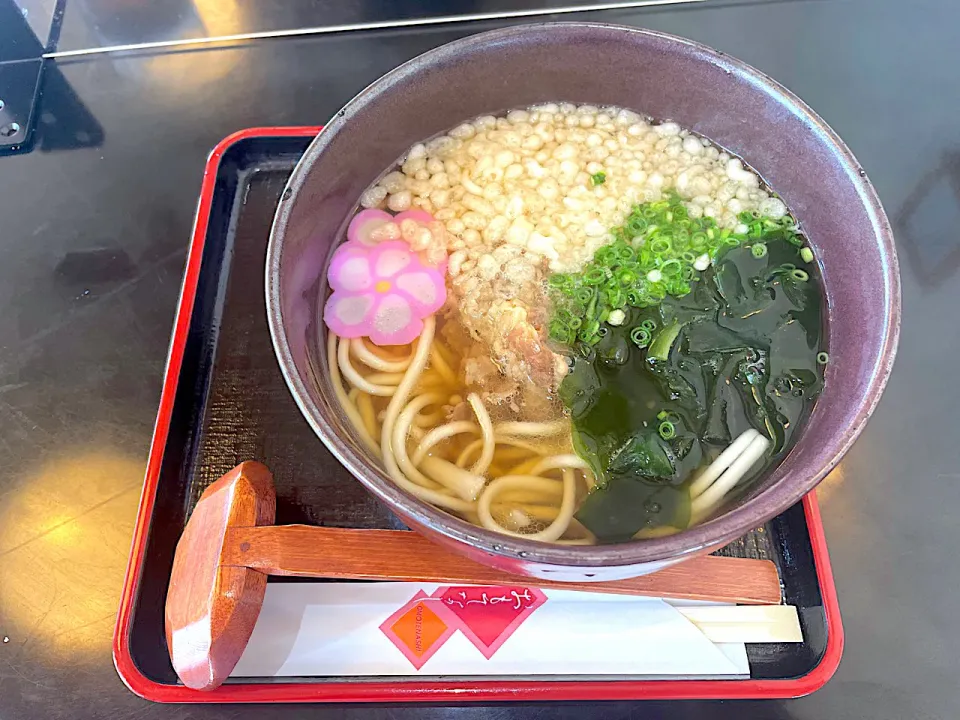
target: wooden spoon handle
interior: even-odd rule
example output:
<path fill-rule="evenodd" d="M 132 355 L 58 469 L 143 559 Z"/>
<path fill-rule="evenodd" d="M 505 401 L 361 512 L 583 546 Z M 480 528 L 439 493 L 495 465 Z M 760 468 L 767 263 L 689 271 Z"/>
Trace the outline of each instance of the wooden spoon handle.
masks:
<path fill-rule="evenodd" d="M 345 579 L 432 582 L 448 584 L 515 585 L 606 593 L 753 604 L 777 604 L 781 602 L 780 581 L 775 565 L 771 561 L 713 556 L 695 557 L 646 576 L 624 580 L 601 582 L 568 582 L 514 575 L 482 565 L 451 552 L 412 532 L 402 531 L 325 528 L 301 525 L 230 528 L 225 539 L 221 564 L 252 568 L 271 575 Z"/>

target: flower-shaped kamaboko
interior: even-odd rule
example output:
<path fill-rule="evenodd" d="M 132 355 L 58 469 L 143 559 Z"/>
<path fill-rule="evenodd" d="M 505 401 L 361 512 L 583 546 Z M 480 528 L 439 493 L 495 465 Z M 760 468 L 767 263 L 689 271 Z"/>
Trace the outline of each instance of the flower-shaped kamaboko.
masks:
<path fill-rule="evenodd" d="M 347 338 L 368 337 L 376 345 L 403 345 L 411 342 L 422 333 L 423 319 L 438 311 L 446 301 L 445 260 L 436 265 L 429 264 L 403 240 L 391 240 L 372 245 L 353 239 L 338 248 L 332 260 L 328 274 L 329 283 L 334 292 L 327 301 L 324 312 L 324 321 L 335 334 Z"/>

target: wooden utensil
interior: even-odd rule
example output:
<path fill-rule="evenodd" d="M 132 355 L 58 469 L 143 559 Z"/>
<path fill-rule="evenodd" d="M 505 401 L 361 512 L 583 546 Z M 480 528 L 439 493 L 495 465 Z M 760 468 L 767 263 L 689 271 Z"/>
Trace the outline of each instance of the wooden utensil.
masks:
<path fill-rule="evenodd" d="M 770 561 L 709 556 L 694 558 L 644 577 L 608 582 L 562 582 L 512 575 L 472 561 L 439 546 L 413 532 L 325 528 L 299 525 L 274 526 L 276 500 L 270 471 L 258 462 L 244 462 L 210 485 L 201 496 L 177 546 L 165 609 L 167 644 L 175 671 L 186 686 L 201 690 L 214 690 L 232 672 L 250 637 L 262 605 L 268 575 L 427 582 L 450 584 L 514 585 L 608 593 L 756 604 L 780 603 L 780 582 L 775 566 Z"/>

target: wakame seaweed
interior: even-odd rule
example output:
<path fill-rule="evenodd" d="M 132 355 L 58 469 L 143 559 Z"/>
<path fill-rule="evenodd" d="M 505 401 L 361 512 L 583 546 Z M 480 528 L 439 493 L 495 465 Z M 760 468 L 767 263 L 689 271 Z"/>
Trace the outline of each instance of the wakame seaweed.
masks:
<path fill-rule="evenodd" d="M 625 541 L 642 529 L 663 526 L 686 527 L 690 518 L 689 482 L 694 471 L 751 427 L 773 441 L 763 464 L 750 474 L 756 476 L 784 455 L 794 432 L 821 388 L 821 373 L 816 362 L 820 341 L 820 291 L 794 244 L 774 238 L 760 257 L 748 244 L 726 251 L 692 283 L 691 292 L 683 297 L 666 296 L 657 307 L 630 308 L 622 325 L 610 326 L 599 342 L 587 352 L 574 355 L 571 371 L 561 385 L 561 397 L 573 417 L 575 449 L 592 467 L 598 482 L 577 513 L 576 518 L 603 542 Z M 650 342 L 641 348 L 631 335 L 640 326 L 649 332 Z"/>

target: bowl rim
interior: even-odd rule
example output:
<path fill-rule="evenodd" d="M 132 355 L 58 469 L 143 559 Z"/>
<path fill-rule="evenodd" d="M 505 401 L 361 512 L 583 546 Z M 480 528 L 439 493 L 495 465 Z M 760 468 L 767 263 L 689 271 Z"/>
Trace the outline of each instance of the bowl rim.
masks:
<path fill-rule="evenodd" d="M 839 462 L 858 437 L 878 404 L 892 371 L 900 335 L 901 301 L 899 268 L 892 229 L 873 186 L 851 151 L 827 123 L 789 89 L 747 63 L 693 40 L 643 28 L 596 22 L 543 22 L 510 26 L 464 37 L 420 54 L 377 79 L 352 98 L 313 140 L 289 178 L 271 228 L 265 264 L 265 287 L 268 322 L 273 345 L 283 377 L 302 414 L 333 455 L 377 498 L 408 521 L 425 526 L 446 538 L 496 556 L 558 566 L 614 567 L 675 560 L 721 546 L 768 521 L 810 492 Z M 871 224 L 882 256 L 886 294 L 886 317 L 881 354 L 851 423 L 843 428 L 834 453 L 805 479 L 771 486 L 746 503 L 707 522 L 666 537 L 595 546 L 575 546 L 526 540 L 484 529 L 441 510 L 404 491 L 351 444 L 345 441 L 312 400 L 296 369 L 282 321 L 279 292 L 279 266 L 283 242 L 294 201 L 314 163 L 352 113 L 385 86 L 465 49 L 531 34 L 570 31 L 620 33 L 670 44 L 688 50 L 757 84 L 814 127 L 832 149 L 857 191 Z"/>

